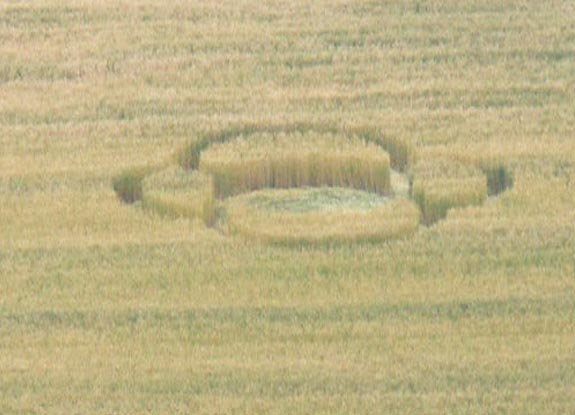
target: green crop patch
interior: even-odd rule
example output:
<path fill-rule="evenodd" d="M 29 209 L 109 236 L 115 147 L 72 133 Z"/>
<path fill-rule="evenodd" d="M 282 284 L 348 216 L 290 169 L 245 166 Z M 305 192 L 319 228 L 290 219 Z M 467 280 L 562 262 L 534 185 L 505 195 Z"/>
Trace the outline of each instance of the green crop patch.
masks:
<path fill-rule="evenodd" d="M 148 168 L 134 168 L 123 172 L 113 178 L 113 189 L 121 200 L 126 203 L 133 203 L 141 200 L 143 194 L 142 185 L 142 181 L 146 175 L 152 170 Z"/>

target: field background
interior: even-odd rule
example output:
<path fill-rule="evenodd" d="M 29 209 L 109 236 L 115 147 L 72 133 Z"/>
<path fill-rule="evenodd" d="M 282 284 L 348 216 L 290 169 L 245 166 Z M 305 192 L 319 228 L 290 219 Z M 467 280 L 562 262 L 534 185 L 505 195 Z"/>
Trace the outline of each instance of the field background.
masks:
<path fill-rule="evenodd" d="M 241 1 L 20 1 L 0 2 L 0 414 L 220 413 L 323 414 L 383 413 L 470 414 L 575 414 L 575 4 L 571 0 Z M 451 211 L 447 219 L 405 240 L 379 244 L 299 249 L 262 246 L 227 237 L 194 221 L 168 219 L 119 202 L 112 189 L 111 178 L 126 168 L 163 159 L 201 130 L 219 128 L 236 122 L 303 121 L 333 124 L 348 122 L 376 124 L 393 136 L 414 143 L 421 154 L 482 154 L 502 160 L 514 169 L 515 186 L 485 206 Z"/>

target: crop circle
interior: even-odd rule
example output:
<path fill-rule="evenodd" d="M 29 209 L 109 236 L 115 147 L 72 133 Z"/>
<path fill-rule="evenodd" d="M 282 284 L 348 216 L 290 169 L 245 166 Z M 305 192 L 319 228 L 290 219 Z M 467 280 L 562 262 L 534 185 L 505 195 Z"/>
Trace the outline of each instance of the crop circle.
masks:
<path fill-rule="evenodd" d="M 336 127 L 324 124 L 283 123 L 271 125 L 244 124 L 202 134 L 177 152 L 174 159 L 156 165 L 130 169 L 113 178 L 114 190 L 124 202 L 137 204 L 171 216 L 183 216 L 202 219 L 207 226 L 215 226 L 230 233 L 268 243 L 307 244 L 339 242 L 379 241 L 411 235 L 420 224 L 430 225 L 445 218 L 450 209 L 482 204 L 487 198 L 503 191 L 512 185 L 512 176 L 508 168 L 495 160 L 477 158 L 465 160 L 456 156 L 418 159 L 414 146 L 407 141 L 383 134 L 378 127 L 366 126 Z"/>

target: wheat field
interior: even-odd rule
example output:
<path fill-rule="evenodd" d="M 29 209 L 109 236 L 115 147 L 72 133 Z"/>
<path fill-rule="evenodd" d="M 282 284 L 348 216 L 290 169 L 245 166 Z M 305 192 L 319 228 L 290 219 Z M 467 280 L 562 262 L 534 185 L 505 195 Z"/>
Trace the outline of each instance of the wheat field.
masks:
<path fill-rule="evenodd" d="M 17 0 L 0 2 L 0 414 L 575 414 L 575 4 L 570 0 L 317 0 L 273 1 Z M 283 125 L 313 125 L 318 132 L 376 128 L 394 167 L 416 178 L 417 166 L 443 159 L 473 170 L 481 182 L 481 203 L 442 210 L 435 224 L 421 224 L 411 236 L 383 242 L 288 247 L 257 243 L 227 233 L 198 219 L 160 214 L 141 205 L 139 182 L 156 166 L 177 166 L 183 148 L 205 148 L 208 134 L 234 130 L 276 131 Z M 117 189 L 129 195 L 122 202 Z"/>

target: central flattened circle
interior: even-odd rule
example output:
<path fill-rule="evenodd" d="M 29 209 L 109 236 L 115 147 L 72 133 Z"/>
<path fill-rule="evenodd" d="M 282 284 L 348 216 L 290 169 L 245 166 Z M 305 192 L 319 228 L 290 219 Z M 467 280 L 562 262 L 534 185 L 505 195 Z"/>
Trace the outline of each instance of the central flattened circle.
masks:
<path fill-rule="evenodd" d="M 226 215 L 226 225 L 229 231 L 247 238 L 267 243 L 294 244 L 306 244 L 369 241 L 381 241 L 408 235 L 414 232 L 419 224 L 419 209 L 410 201 L 403 198 L 391 198 L 363 191 L 343 188 L 327 188 L 273 189 L 261 190 L 229 198 L 225 201 Z"/>
<path fill-rule="evenodd" d="M 271 214 L 278 213 L 299 215 L 315 212 L 327 212 L 350 211 L 365 212 L 382 206 L 392 200 L 388 197 L 354 189 L 330 187 L 321 187 L 319 188 L 309 188 L 259 191 L 252 194 L 247 200 L 247 204 L 250 208 Z"/>

